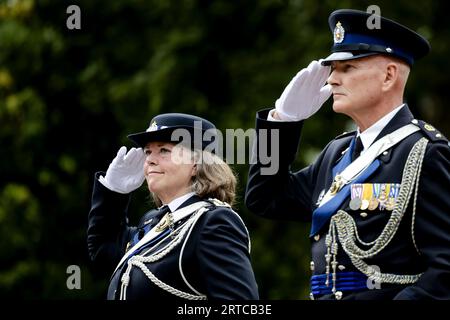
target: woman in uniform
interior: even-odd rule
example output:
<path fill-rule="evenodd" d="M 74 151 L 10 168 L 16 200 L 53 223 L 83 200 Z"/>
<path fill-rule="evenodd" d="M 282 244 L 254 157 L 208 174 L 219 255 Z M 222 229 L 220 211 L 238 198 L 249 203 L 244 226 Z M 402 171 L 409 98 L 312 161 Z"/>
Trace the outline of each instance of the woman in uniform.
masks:
<path fill-rule="evenodd" d="M 258 290 L 250 260 L 250 240 L 248 232 L 241 218 L 231 207 L 235 197 L 236 178 L 229 166 L 209 150 L 214 150 L 216 128 L 211 122 L 196 116 L 177 113 L 156 115 L 146 131 L 127 136 L 140 148 L 132 148 L 127 152 L 126 146 L 121 148 L 105 173 L 99 172 L 95 175 L 91 209 L 89 214 L 88 247 L 91 260 L 100 268 L 114 268 L 107 295 L 107 299 L 188 299 L 192 300 L 219 299 L 259 299 Z M 157 208 L 144 214 L 137 226 L 130 226 L 128 220 L 128 208 L 131 193 L 142 185 L 145 180 Z"/>

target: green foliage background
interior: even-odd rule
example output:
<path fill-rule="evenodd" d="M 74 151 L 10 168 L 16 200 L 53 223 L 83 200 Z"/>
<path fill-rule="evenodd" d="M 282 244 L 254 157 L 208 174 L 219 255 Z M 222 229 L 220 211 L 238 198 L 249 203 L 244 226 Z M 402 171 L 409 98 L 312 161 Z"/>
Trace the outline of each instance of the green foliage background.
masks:
<path fill-rule="evenodd" d="M 10 0 L 0 2 L 0 297 L 29 299 L 104 299 L 109 276 L 90 265 L 86 247 L 86 229 L 94 171 L 106 170 L 120 145 L 132 146 L 125 137 L 129 133 L 144 130 L 153 116 L 163 112 L 187 112 L 208 118 L 220 128 L 253 128 L 256 110 L 272 106 L 292 77 L 312 60 L 326 56 L 332 43 L 326 19 L 333 10 L 341 8 L 365 9 L 372 4 L 380 5 L 382 15 L 395 19 L 424 34 L 432 44 L 432 53 L 414 67 L 405 96 L 416 116 L 432 123 L 448 136 L 450 129 L 449 114 L 446 109 L 450 94 L 447 87 L 450 55 L 448 9 L 445 1 L 365 1 L 263 0 L 259 1 L 191 0 L 108 0 L 84 1 Z M 308 225 L 291 222 L 269 221 L 249 213 L 242 204 L 248 165 L 233 165 L 240 181 L 238 211 L 246 222 L 252 237 L 252 259 L 262 299 L 304 299 L 308 298 L 309 258 Z M 326 143 L 349 126 L 348 118 L 332 113 L 330 100 L 304 127 L 302 151 L 295 166 L 299 168 L 311 161 Z M 131 220 L 135 222 L 151 206 L 144 186 L 134 197 Z M 82 275 L 81 290 L 68 290 L 66 286 L 68 265 L 80 265 Z M 68 30 L 66 7 L 76 3 L 81 9 L 81 30 Z"/>

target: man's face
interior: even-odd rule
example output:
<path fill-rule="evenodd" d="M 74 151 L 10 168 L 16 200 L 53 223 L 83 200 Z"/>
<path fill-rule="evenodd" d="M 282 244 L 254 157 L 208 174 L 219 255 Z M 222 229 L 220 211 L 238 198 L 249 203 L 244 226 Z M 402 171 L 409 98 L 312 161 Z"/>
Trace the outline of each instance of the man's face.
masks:
<path fill-rule="evenodd" d="M 334 101 L 333 106 L 333 110 L 338 113 L 346 114 L 354 119 L 360 117 L 369 112 L 376 107 L 382 97 L 382 92 L 381 88 L 385 75 L 384 71 L 380 66 L 380 62 L 377 56 L 370 56 L 358 59 L 342 61 L 334 61 L 331 65 L 331 73 L 327 81 L 332 87 L 333 97 Z"/>

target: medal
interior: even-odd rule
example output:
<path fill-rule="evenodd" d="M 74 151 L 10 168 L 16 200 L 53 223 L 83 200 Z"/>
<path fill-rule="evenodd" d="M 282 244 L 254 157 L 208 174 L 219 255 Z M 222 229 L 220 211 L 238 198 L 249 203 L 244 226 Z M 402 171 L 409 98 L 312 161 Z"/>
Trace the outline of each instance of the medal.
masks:
<path fill-rule="evenodd" d="M 371 188 L 371 184 L 363 184 L 363 194 L 360 209 L 363 210 L 364 210 L 368 209 L 370 201 L 371 200 L 369 200 L 372 193 Z"/>
<path fill-rule="evenodd" d="M 379 202 L 377 198 L 372 198 L 369 203 L 368 210 L 372 211 L 376 209 L 378 206 Z"/>
<path fill-rule="evenodd" d="M 391 211 L 394 209 L 395 204 L 395 200 L 394 198 L 390 198 L 385 202 L 385 206 L 386 210 Z"/>
<path fill-rule="evenodd" d="M 351 187 L 351 200 L 349 204 L 350 209 L 353 210 L 359 210 L 360 206 L 361 208 L 362 198 L 361 200 L 363 186 L 361 185 L 363 184 L 352 184 Z"/>
<path fill-rule="evenodd" d="M 380 184 L 376 183 L 372 185 L 373 192 L 371 200 L 370 200 L 368 209 L 372 211 L 376 209 L 378 207 L 379 203 L 378 199 L 380 191 Z"/>
<path fill-rule="evenodd" d="M 385 205 L 388 197 L 389 191 L 389 184 L 383 183 L 382 183 L 380 188 L 379 203 L 379 208 L 380 210 L 384 210 L 386 206 Z"/>
<path fill-rule="evenodd" d="M 361 207 L 360 208 L 361 210 L 365 210 L 368 209 L 369 205 L 369 200 L 363 199 L 361 203 Z"/>
<path fill-rule="evenodd" d="M 385 205 L 387 210 L 392 211 L 395 207 L 396 203 L 396 199 L 397 199 L 400 186 L 400 184 L 391 184 L 388 201 L 387 200 Z"/>
<path fill-rule="evenodd" d="M 359 210 L 361 206 L 362 202 L 363 201 L 359 198 L 355 198 L 351 200 L 349 206 L 351 210 Z"/>

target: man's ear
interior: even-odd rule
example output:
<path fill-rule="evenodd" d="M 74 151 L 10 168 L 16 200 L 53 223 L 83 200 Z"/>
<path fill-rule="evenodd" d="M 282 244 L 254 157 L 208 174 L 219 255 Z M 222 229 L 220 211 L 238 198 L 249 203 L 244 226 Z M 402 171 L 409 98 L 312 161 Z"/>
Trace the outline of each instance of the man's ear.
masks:
<path fill-rule="evenodd" d="M 384 91 L 388 91 L 392 89 L 395 85 L 399 76 L 399 67 L 396 63 L 392 62 L 391 62 L 386 65 L 385 73 L 385 77 L 382 86 L 382 90 Z"/>

